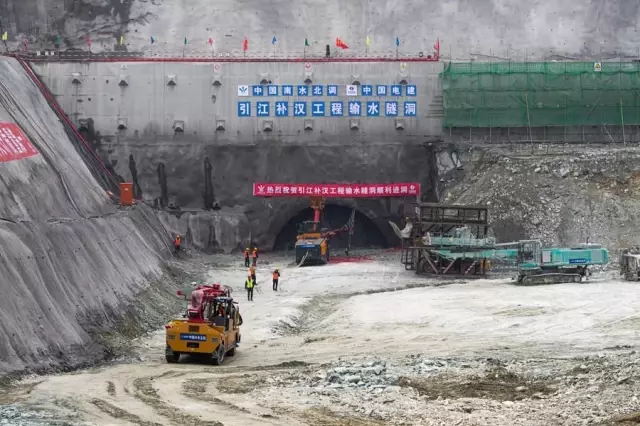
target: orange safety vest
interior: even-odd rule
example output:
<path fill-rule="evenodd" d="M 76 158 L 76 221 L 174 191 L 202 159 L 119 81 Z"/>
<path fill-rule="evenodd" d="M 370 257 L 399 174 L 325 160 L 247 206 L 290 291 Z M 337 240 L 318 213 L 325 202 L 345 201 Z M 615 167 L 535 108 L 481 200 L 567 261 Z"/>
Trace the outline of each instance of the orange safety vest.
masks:
<path fill-rule="evenodd" d="M 245 250 L 244 252 L 244 256 L 247 257 L 249 257 L 249 250 Z"/>
<path fill-rule="evenodd" d="M 255 275 L 255 270 L 253 266 L 251 267 L 250 268 L 250 273 L 251 275 Z"/>
<path fill-rule="evenodd" d="M 278 279 L 280 275 L 279 272 L 273 272 L 273 279 L 276 280 Z"/>
<path fill-rule="evenodd" d="M 257 250 L 254 250 L 252 255 L 255 259 L 257 256 Z"/>
<path fill-rule="evenodd" d="M 176 245 L 180 245 L 181 243 L 181 239 L 178 235 L 175 239 L 174 244 Z"/>

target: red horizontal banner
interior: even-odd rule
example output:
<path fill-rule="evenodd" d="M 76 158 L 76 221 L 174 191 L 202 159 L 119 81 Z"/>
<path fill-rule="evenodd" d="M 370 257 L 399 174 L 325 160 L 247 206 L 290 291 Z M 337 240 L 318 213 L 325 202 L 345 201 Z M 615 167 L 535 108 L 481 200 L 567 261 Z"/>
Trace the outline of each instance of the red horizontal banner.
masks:
<path fill-rule="evenodd" d="M 253 195 L 261 197 L 288 197 L 315 196 L 335 198 L 354 198 L 359 197 L 363 198 L 380 197 L 393 197 L 416 196 L 420 194 L 420 183 L 414 183 L 370 184 L 292 184 L 270 183 L 253 183 Z"/>
<path fill-rule="evenodd" d="M 0 123 L 0 162 L 7 162 L 21 159 L 33 156 L 38 154 L 38 152 L 30 142 L 20 128 L 15 123 Z"/>

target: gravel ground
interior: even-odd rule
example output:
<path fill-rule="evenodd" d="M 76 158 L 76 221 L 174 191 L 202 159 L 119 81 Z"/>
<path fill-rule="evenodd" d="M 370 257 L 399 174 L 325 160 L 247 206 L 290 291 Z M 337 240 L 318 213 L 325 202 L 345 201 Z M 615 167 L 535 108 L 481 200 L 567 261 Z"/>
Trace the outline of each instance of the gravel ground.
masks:
<path fill-rule="evenodd" d="M 188 275 L 233 286 L 244 318 L 243 342 L 237 354 L 220 368 L 184 360 L 175 366 L 163 362 L 164 334 L 162 330 L 131 343 L 138 357 L 121 363 L 65 374 L 28 378 L 0 393 L 2 424 L 31 425 L 39 424 L 170 425 L 178 424 L 223 425 L 531 425 L 634 424 L 640 415 L 640 371 L 636 351 L 640 343 L 640 324 L 637 317 L 640 295 L 634 284 L 617 281 L 611 273 L 595 275 L 589 283 L 516 288 L 506 279 L 431 281 L 404 270 L 395 253 L 375 253 L 373 260 L 297 269 L 286 256 L 264 255 L 258 266 L 258 282 L 262 287 L 251 303 L 243 300 L 242 283 L 245 272 L 241 259 L 230 256 L 191 256 L 182 265 Z M 268 275 L 275 265 L 282 271 L 281 292 L 271 291 Z"/>

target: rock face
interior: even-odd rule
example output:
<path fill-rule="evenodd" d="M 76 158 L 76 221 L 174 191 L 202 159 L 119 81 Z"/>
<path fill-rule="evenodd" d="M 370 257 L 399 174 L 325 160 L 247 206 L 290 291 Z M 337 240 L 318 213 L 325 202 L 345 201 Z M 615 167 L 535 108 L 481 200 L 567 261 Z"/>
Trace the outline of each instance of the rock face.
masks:
<path fill-rule="evenodd" d="M 33 46 L 53 46 L 57 35 L 61 35 L 61 47 L 86 49 L 86 35 L 91 34 L 93 51 L 110 50 L 171 50 L 181 53 L 186 36 L 189 50 L 211 51 L 206 43 L 211 36 L 216 52 L 234 52 L 241 55 L 243 38 L 247 36 L 250 54 L 271 55 L 274 49 L 270 40 L 277 35 L 276 51 L 302 53 L 305 38 L 309 40 L 308 54 L 324 55 L 325 44 L 335 50 L 335 37 L 339 37 L 349 45 L 349 50 L 364 53 L 366 36 L 371 36 L 370 52 L 395 53 L 395 38 L 400 38 L 399 52 L 415 55 L 420 51 L 431 53 L 436 39 L 440 37 L 442 52 L 457 59 L 492 53 L 496 57 L 539 58 L 553 54 L 579 56 L 583 55 L 620 52 L 636 54 L 634 31 L 638 26 L 639 4 L 631 0 L 586 0 L 577 5 L 547 0 L 535 2 L 501 2 L 488 0 L 429 2 L 414 0 L 392 3 L 382 0 L 350 4 L 337 0 L 331 0 L 320 3 L 308 0 L 294 2 L 280 0 L 267 4 L 259 0 L 219 0 L 213 9 L 209 0 L 192 0 L 186 3 L 180 0 L 149 1 L 119 0 L 92 1 L 88 0 L 21 0 L 1 3 L 2 27 L 8 29 L 12 45 L 18 45 L 21 37 L 28 35 Z M 120 35 L 124 35 L 124 46 L 119 45 Z M 151 35 L 158 40 L 151 46 Z"/>
<path fill-rule="evenodd" d="M 617 249 L 639 244 L 640 238 L 636 230 L 640 225 L 637 214 L 640 169 L 638 165 L 638 154 L 636 148 L 610 147 L 545 147 L 534 149 L 530 147 L 474 149 L 463 154 L 465 169 L 446 183 L 444 202 L 466 204 L 484 204 L 490 207 L 490 218 L 496 235 L 501 242 L 530 238 L 541 239 L 546 246 L 573 246 L 587 242 L 604 244 L 614 259 Z"/>
<path fill-rule="evenodd" d="M 0 59 L 0 123 L 17 123 L 38 151 L 38 155 L 0 164 L 0 271 L 0 350 L 0 374 L 32 367 L 43 368 L 60 364 L 77 365 L 81 362 L 99 359 L 105 354 L 90 333 L 113 327 L 137 294 L 147 288 L 149 280 L 162 276 L 163 258 L 169 254 L 169 237 L 151 210 L 145 206 L 122 210 L 117 209 L 100 186 L 66 134 L 59 120 L 37 88 L 14 59 Z"/>

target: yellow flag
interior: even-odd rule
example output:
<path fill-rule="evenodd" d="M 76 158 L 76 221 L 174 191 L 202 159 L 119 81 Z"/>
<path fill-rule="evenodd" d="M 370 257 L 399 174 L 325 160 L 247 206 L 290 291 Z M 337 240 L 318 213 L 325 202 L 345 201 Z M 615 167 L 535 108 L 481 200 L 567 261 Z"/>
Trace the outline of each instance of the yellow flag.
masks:
<path fill-rule="evenodd" d="M 124 37 L 122 35 L 120 38 L 120 45 L 123 45 L 124 41 Z"/>
<path fill-rule="evenodd" d="M 370 38 L 368 35 L 366 38 L 366 45 L 369 46 L 370 46 L 371 42 Z"/>
<path fill-rule="evenodd" d="M 8 39 L 8 32 L 5 31 L 2 35 L 2 41 L 7 41 Z"/>

